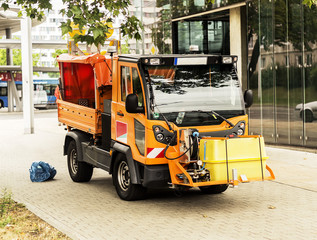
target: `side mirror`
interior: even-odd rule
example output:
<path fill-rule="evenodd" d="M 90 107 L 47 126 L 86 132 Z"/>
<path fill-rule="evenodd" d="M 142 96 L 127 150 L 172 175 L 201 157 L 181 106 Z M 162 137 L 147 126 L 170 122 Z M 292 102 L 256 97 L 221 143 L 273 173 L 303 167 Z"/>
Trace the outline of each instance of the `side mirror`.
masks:
<path fill-rule="evenodd" d="M 253 94 L 252 90 L 249 89 L 244 92 L 244 96 L 245 108 L 247 108 L 251 107 L 251 106 L 253 103 Z"/>
<path fill-rule="evenodd" d="M 125 108 L 126 106 L 126 111 L 129 113 L 144 113 L 144 107 L 139 107 L 138 104 L 138 96 L 135 94 L 130 94 L 126 97 Z"/>

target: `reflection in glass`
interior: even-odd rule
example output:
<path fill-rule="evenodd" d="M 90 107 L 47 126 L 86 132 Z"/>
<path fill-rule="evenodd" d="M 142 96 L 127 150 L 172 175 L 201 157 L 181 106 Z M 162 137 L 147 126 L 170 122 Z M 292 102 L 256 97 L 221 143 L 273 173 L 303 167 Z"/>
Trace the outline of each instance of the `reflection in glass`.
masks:
<path fill-rule="evenodd" d="M 228 20 L 211 21 L 209 20 L 197 21 L 191 20 L 193 21 L 183 21 L 177 22 L 177 38 L 174 35 L 174 39 L 177 39 L 177 43 L 176 53 L 184 54 L 195 53 L 223 54 L 224 55 L 230 54 L 229 31 L 229 24 Z M 207 19 L 210 17 L 216 17 L 213 15 L 209 15 L 205 18 Z"/>
<path fill-rule="evenodd" d="M 315 88 L 317 77 L 316 57 L 317 49 L 316 43 L 317 37 L 317 21 L 314 19 L 317 14 L 315 5 L 310 9 L 306 7 L 298 0 L 291 0 L 287 1 L 279 0 L 273 1 L 265 0 L 263 1 L 255 1 L 249 2 L 247 6 L 248 16 L 248 25 L 249 67 L 248 71 L 250 87 L 254 90 L 255 102 L 250 111 L 250 127 L 251 133 L 263 134 L 266 138 L 267 142 L 297 145 L 316 146 L 317 138 L 314 130 L 317 126 L 314 114 L 307 109 L 314 108 L 314 103 L 317 103 L 317 87 Z"/>
<path fill-rule="evenodd" d="M 203 22 L 201 21 L 193 21 L 195 22 L 190 22 L 190 45 L 198 46 L 198 48 L 196 52 L 203 52 L 203 37 L 204 39 L 203 32 Z M 187 52 L 189 49 L 188 47 L 188 49 Z"/>
<path fill-rule="evenodd" d="M 317 23 L 316 19 L 317 13 L 317 8 L 314 4 L 310 10 L 308 7 L 303 7 L 304 19 L 303 17 L 304 27 L 303 31 L 304 39 L 304 57 L 305 61 L 303 65 L 304 70 L 305 82 L 305 100 L 303 101 L 306 105 L 302 105 L 304 108 L 300 116 L 304 121 L 304 143 L 306 146 L 315 147 L 316 149 L 317 143 Z"/>
<path fill-rule="evenodd" d="M 185 53 L 189 51 L 189 44 L 190 46 L 189 37 L 189 22 L 178 22 L 178 53 Z"/>

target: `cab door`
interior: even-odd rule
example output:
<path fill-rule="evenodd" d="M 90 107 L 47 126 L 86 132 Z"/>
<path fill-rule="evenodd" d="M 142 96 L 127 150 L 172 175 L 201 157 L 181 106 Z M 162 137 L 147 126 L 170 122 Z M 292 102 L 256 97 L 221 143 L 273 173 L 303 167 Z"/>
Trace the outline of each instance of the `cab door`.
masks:
<path fill-rule="evenodd" d="M 117 93 L 118 99 L 117 106 L 115 110 L 115 137 L 116 141 L 120 142 L 129 146 L 130 146 L 132 153 L 134 159 L 144 163 L 145 161 L 144 154 L 145 156 L 145 125 L 146 117 L 145 113 L 140 113 L 132 114 L 127 112 L 125 106 L 126 96 L 133 93 L 138 95 L 139 102 L 139 106 L 144 106 L 144 89 L 141 82 L 140 72 L 139 71 L 136 63 L 119 62 L 118 66 L 119 66 L 118 72 L 119 74 L 118 79 L 119 81 Z"/>

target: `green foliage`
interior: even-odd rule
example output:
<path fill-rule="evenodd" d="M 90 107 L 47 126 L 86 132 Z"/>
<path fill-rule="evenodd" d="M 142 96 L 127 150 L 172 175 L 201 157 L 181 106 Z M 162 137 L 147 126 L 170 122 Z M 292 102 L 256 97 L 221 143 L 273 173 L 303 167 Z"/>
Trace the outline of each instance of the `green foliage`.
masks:
<path fill-rule="evenodd" d="M 68 50 L 66 50 L 56 49 L 54 53 L 52 53 L 52 56 L 55 60 L 57 57 L 58 56 L 64 53 L 68 53 Z M 58 78 L 60 77 L 60 73 L 58 72 L 49 72 L 47 73 L 50 78 Z M 56 60 L 54 64 L 56 68 L 57 66 L 58 68 L 58 63 Z"/>
<path fill-rule="evenodd" d="M 13 65 L 20 66 L 21 66 L 22 62 L 21 53 L 21 49 L 13 49 L 12 52 L 13 61 Z M 0 49 L 0 65 L 7 65 L 6 54 L 6 49 Z M 37 66 L 38 63 L 40 58 L 40 55 L 36 53 L 34 53 L 33 55 L 32 53 L 33 65 L 33 66 Z"/>
<path fill-rule="evenodd" d="M 317 5 L 317 0 L 303 0 L 302 4 L 303 3 L 305 5 L 309 6 L 311 8 L 313 4 Z"/>
<path fill-rule="evenodd" d="M 0 49 L 0 65 L 7 65 L 6 54 L 6 49 Z"/>
<path fill-rule="evenodd" d="M 124 54 L 129 54 L 129 47 L 128 42 L 126 39 L 125 44 L 122 44 L 121 47 L 121 53 Z"/>
<path fill-rule="evenodd" d="M 303 85 L 302 77 L 303 73 L 302 72 L 302 68 L 298 66 L 291 66 L 289 67 L 277 65 L 277 69 L 275 73 L 275 78 L 279 81 L 276 81 L 276 87 L 282 87 L 292 89 L 301 88 Z M 261 69 L 261 77 L 262 89 L 268 89 L 273 88 L 274 84 L 273 79 L 273 71 L 269 65 L 266 69 Z M 305 68 L 305 88 L 316 85 L 317 81 L 313 79 L 317 79 L 317 65 L 311 69 L 312 68 Z M 250 89 L 258 89 L 258 72 L 255 72 L 250 79 Z M 317 85 L 316 89 L 317 91 Z"/>
<path fill-rule="evenodd" d="M 13 0 L 15 1 L 9 0 L 3 0 L 1 6 L 4 10 L 10 9 L 9 8 L 9 4 L 13 3 L 17 5 L 21 6 L 22 10 L 18 12 L 18 16 L 22 16 L 23 15 L 23 11 L 31 18 L 35 18 L 40 21 L 43 20 L 44 16 L 44 10 L 51 10 L 52 8 L 52 4 L 47 0 L 27 0 L 29 1 L 21 0 Z"/>
<path fill-rule="evenodd" d="M 62 0 L 66 8 L 60 10 L 61 15 L 69 17 L 66 22 L 62 22 L 60 27 L 63 35 L 67 34 L 68 32 L 72 32 L 74 25 L 78 27 L 80 31 L 86 30 L 84 35 L 75 34 L 74 39 L 75 43 L 80 42 L 84 42 L 89 45 L 94 44 L 97 46 L 104 44 L 107 38 L 106 34 L 109 33 L 109 27 L 106 23 L 112 23 L 113 19 L 121 15 L 126 17 L 120 27 L 122 35 L 130 38 L 134 38 L 139 41 L 141 38 L 139 31 L 142 27 L 140 21 L 134 16 L 129 16 L 128 7 L 131 4 L 129 0 L 111 0 L 113 1 L 105 0 L 92 1 L 82 0 Z M 35 18 L 42 21 L 44 14 L 44 10 L 52 10 L 52 5 L 50 0 L 15 0 L 16 4 L 22 7 L 23 11 L 31 18 Z M 8 4 L 13 0 L 3 0 L 2 6 L 5 10 L 9 8 Z"/>
<path fill-rule="evenodd" d="M 12 208 L 13 203 L 14 203 L 12 199 L 12 193 L 7 190 L 8 189 L 4 189 L 3 188 L 2 193 L 0 200 L 0 227 L 5 227 L 11 220 L 9 216 L 8 215 L 9 212 Z"/>
<path fill-rule="evenodd" d="M 56 57 L 64 53 L 68 53 L 68 50 L 63 49 L 65 50 L 57 49 L 56 48 L 55 53 L 52 53 L 52 57 L 55 59 L 58 58 Z M 55 65 L 55 67 L 58 67 L 58 63 L 56 60 Z"/>

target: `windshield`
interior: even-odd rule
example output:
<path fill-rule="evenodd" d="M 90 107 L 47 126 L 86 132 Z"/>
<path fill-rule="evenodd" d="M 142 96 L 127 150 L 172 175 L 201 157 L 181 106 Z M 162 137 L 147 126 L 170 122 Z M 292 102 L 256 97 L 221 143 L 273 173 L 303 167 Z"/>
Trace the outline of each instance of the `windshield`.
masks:
<path fill-rule="evenodd" d="M 219 124 L 224 120 L 209 113 L 212 110 L 227 118 L 244 114 L 244 103 L 242 99 L 242 95 L 238 79 L 233 65 L 216 64 L 214 65 L 175 66 L 148 66 L 147 68 L 150 78 L 156 106 L 154 109 L 153 119 L 162 119 L 161 113 L 169 120 L 180 126 L 193 126 Z"/>

